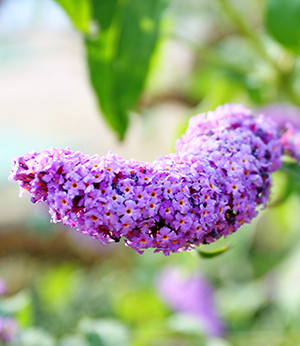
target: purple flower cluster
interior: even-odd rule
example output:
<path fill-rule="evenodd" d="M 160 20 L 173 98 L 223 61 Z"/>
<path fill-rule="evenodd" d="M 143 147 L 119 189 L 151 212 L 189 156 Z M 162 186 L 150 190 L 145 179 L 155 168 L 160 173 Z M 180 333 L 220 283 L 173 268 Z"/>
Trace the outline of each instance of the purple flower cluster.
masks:
<path fill-rule="evenodd" d="M 237 230 L 242 224 L 250 222 L 257 213 L 257 206 L 267 204 L 271 183 L 270 174 L 281 166 L 282 147 L 276 125 L 262 116 L 256 117 L 252 115 L 251 111 L 239 105 L 226 105 L 218 107 L 215 111 L 193 117 L 186 132 L 176 145 L 177 152 L 169 155 L 160 157 L 151 163 L 140 162 L 133 160 L 128 161 L 111 153 L 103 157 L 91 156 L 65 149 L 55 149 L 45 150 L 40 153 L 32 152 L 16 158 L 9 179 L 20 183 L 21 192 L 28 191 L 32 196 L 32 202 L 46 202 L 49 206 L 53 222 L 60 221 L 106 243 L 124 238 L 126 244 L 141 254 L 145 248 L 154 248 L 156 252 L 162 251 L 166 256 L 170 253 L 189 249 L 196 245 L 210 243 Z"/>
<path fill-rule="evenodd" d="M 13 341 L 16 335 L 18 327 L 17 328 L 17 324 L 14 318 L 10 317 L 8 317 L 0 316 L 0 344 L 2 344 L 2 342 L 7 343 L 9 343 Z"/>
<path fill-rule="evenodd" d="M 158 291 L 163 300 L 175 311 L 180 313 L 184 313 L 194 318 L 195 320 L 207 335 L 218 337 L 224 336 L 225 329 L 224 327 L 224 323 L 218 315 L 214 300 L 214 290 L 212 286 L 204 277 L 197 274 L 185 278 L 179 269 L 170 267 L 172 268 L 165 268 L 159 277 L 157 285 Z"/>

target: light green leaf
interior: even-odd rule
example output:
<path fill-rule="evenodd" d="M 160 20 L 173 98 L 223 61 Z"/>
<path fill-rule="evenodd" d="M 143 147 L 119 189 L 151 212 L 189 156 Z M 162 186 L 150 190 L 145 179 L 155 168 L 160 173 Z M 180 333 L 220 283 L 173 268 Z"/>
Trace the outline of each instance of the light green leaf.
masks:
<path fill-rule="evenodd" d="M 71 265 L 67 264 L 63 264 L 52 269 L 45 273 L 39 283 L 38 290 L 38 294 L 44 307 L 46 306 L 50 309 L 60 309 L 73 299 L 73 293 L 75 288 L 78 283 L 78 278 L 76 274 L 75 268 Z"/>
<path fill-rule="evenodd" d="M 56 344 L 54 338 L 44 330 L 37 328 L 31 328 L 25 330 L 21 332 L 19 338 L 19 342 L 17 342 L 16 346 L 55 346 Z"/>
<path fill-rule="evenodd" d="M 265 21 L 265 25 L 270 34 L 279 42 L 283 45 L 299 53 L 300 51 L 300 0 L 269 0 L 266 6 Z"/>
<path fill-rule="evenodd" d="M 59 345 L 60 346 L 90 346 L 87 342 L 82 335 L 68 335 L 70 336 L 65 336 L 60 340 Z"/>
<path fill-rule="evenodd" d="M 21 310 L 25 308 L 29 305 L 30 305 L 30 296 L 27 291 L 22 291 L 15 295 L 0 301 L 0 314 L 15 314 L 19 312 Z"/>
<path fill-rule="evenodd" d="M 155 321 L 162 320 L 166 313 L 164 306 L 154 290 L 148 289 L 140 290 L 142 289 L 129 292 L 127 294 L 120 297 L 115 302 L 115 309 L 122 320 L 131 323 L 140 324 L 145 325 L 151 321 Z M 143 309 L 141 309 L 141 301 L 143 305 Z"/>
<path fill-rule="evenodd" d="M 128 331 L 125 326 L 116 320 L 110 319 L 102 319 L 94 320 L 86 318 L 80 322 L 79 327 L 80 332 L 84 334 L 86 339 L 89 346 L 114 346 L 116 345 L 129 346 L 129 335 Z"/>
<path fill-rule="evenodd" d="M 205 258 L 211 258 L 216 257 L 222 254 L 231 248 L 231 245 L 228 245 L 215 250 L 209 251 L 207 251 L 197 250 L 197 254 L 198 253 L 200 257 Z"/>
<path fill-rule="evenodd" d="M 187 335 L 192 334 L 197 335 L 200 345 L 200 339 L 203 343 L 203 337 L 205 334 L 204 326 L 201 325 L 201 321 L 193 316 L 185 313 L 177 313 L 170 316 L 167 321 L 170 329 L 177 332 Z"/>
<path fill-rule="evenodd" d="M 136 106 L 143 88 L 147 75 L 151 58 L 156 46 L 159 35 L 160 22 L 165 2 L 164 0 L 141 1 L 137 0 L 124 1 L 108 0 L 98 2 L 94 0 L 94 19 L 98 24 L 100 31 L 99 35 L 93 38 L 86 38 L 87 58 L 91 81 L 104 116 L 109 125 L 115 130 L 121 140 L 123 139 L 129 122 L 128 111 L 133 110 Z"/>
<path fill-rule="evenodd" d="M 64 9 L 66 11 L 74 25 L 77 29 L 85 34 L 89 34 L 89 28 L 92 14 L 90 0 L 56 0 Z"/>
<path fill-rule="evenodd" d="M 283 163 L 280 169 L 283 171 L 287 174 L 288 174 L 289 178 L 293 179 L 294 181 L 300 185 L 300 165 L 299 165 L 295 163 Z"/>

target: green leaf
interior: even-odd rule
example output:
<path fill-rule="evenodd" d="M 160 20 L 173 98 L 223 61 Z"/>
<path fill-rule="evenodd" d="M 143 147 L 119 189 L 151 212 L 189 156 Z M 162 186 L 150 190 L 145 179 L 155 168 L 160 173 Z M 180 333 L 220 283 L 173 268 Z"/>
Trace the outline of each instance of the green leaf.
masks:
<path fill-rule="evenodd" d="M 156 292 L 150 289 L 145 289 L 141 290 L 137 290 L 129 292 L 125 295 L 120 296 L 115 302 L 115 309 L 117 313 L 121 318 L 121 320 L 130 323 L 147 325 L 149 322 L 154 321 L 162 320 L 166 314 L 164 306 L 158 296 Z M 143 305 L 143 309 L 141 309 L 141 301 Z"/>
<path fill-rule="evenodd" d="M 270 34 L 274 37 L 273 38 L 286 47 L 291 49 L 299 53 L 300 51 L 300 0 L 269 0 L 266 5 L 265 18 L 265 25 Z"/>
<path fill-rule="evenodd" d="M 285 174 L 285 179 L 286 181 L 284 185 L 281 184 L 281 193 L 279 197 L 270 203 L 269 202 L 268 207 L 275 207 L 285 202 L 291 195 L 295 193 L 300 194 L 300 167 L 297 163 L 291 162 L 284 162 L 279 170 Z"/>
<path fill-rule="evenodd" d="M 27 291 L 20 291 L 19 293 L 0 301 L 0 315 L 3 314 L 16 314 L 21 310 L 25 308 L 29 305 L 30 305 L 30 296 Z"/>
<path fill-rule="evenodd" d="M 192 334 L 197 335 L 199 342 L 199 344 L 204 344 L 204 343 L 200 343 L 200 339 L 203 342 L 204 342 L 203 338 L 201 337 L 205 336 L 205 329 L 204 327 L 205 323 L 202 327 L 202 321 L 198 321 L 200 320 L 194 318 L 194 316 L 188 314 L 182 313 L 177 313 L 172 315 L 168 318 L 168 323 L 171 330 L 187 335 Z"/>
<path fill-rule="evenodd" d="M 97 23 L 101 31 L 104 32 L 110 27 L 114 14 L 117 9 L 118 0 L 91 0 L 93 11 L 93 18 Z"/>
<path fill-rule="evenodd" d="M 211 258 L 216 257 L 222 254 L 231 248 L 231 245 L 228 245 L 215 250 L 209 251 L 196 250 L 200 257 L 205 258 Z"/>
<path fill-rule="evenodd" d="M 54 339 L 52 336 L 42 329 L 36 328 L 35 327 L 21 331 L 20 335 L 19 336 L 19 341 L 16 346 L 55 346 L 56 344 Z"/>
<path fill-rule="evenodd" d="M 39 283 L 38 288 L 38 295 L 41 300 L 43 307 L 47 307 L 49 309 L 60 309 L 72 300 L 73 296 L 74 290 L 78 282 L 78 278 L 76 275 L 76 268 L 69 264 L 65 263 L 55 267 L 44 274 Z"/>
<path fill-rule="evenodd" d="M 296 183 L 297 182 L 300 186 L 300 165 L 299 165 L 295 163 L 283 163 L 280 169 L 281 170 L 288 174 L 290 178 L 294 179 Z"/>
<path fill-rule="evenodd" d="M 82 335 L 68 335 L 70 336 L 65 336 L 60 340 L 59 345 L 60 346 L 90 346 Z"/>
<path fill-rule="evenodd" d="M 295 193 L 300 193 L 300 167 L 298 164 L 294 163 L 283 163 L 282 167 L 279 169 L 287 174 L 287 184 L 284 199 L 285 201 L 292 193 L 297 192 Z"/>
<path fill-rule="evenodd" d="M 107 122 L 116 132 L 122 141 L 129 122 L 128 111 L 133 110 L 136 106 L 144 85 L 152 56 L 158 40 L 160 23 L 165 4 L 164 0 L 143 1 L 139 0 L 106 0 L 99 2 L 93 0 L 94 7 L 93 16 L 100 29 L 100 34 L 93 38 L 86 38 L 87 58 L 91 81 L 104 116 Z"/>
<path fill-rule="evenodd" d="M 89 34 L 89 27 L 92 13 L 91 12 L 91 7 L 90 0 L 54 0 L 57 2 L 62 6 L 69 16 L 72 21 L 74 25 L 77 29 L 85 34 Z"/>
<path fill-rule="evenodd" d="M 113 319 L 101 319 L 93 320 L 88 318 L 84 318 L 79 324 L 79 331 L 85 335 L 85 338 L 89 346 L 114 346 L 116 345 L 129 346 L 129 333 L 126 327 L 118 321 Z"/>

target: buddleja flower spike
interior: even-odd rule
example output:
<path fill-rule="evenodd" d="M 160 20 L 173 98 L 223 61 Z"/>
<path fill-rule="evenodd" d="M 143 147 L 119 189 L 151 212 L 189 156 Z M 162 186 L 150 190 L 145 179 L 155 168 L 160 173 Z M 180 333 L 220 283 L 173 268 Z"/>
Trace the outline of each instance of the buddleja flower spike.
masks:
<path fill-rule="evenodd" d="M 9 179 L 20 183 L 21 193 L 28 191 L 32 196 L 32 202 L 47 202 L 53 222 L 62 222 L 105 243 L 124 239 L 126 244 L 141 254 L 145 248 L 153 248 L 157 252 L 162 251 L 165 255 L 190 249 L 196 246 L 213 242 L 236 231 L 242 224 L 250 222 L 256 215 L 260 205 L 265 205 L 268 199 L 272 182 L 270 174 L 281 167 L 281 155 L 285 149 L 280 140 L 282 134 L 271 120 L 262 116 L 254 116 L 251 111 L 239 105 L 227 105 L 219 107 L 214 111 L 192 117 L 186 132 L 176 143 L 176 153 L 160 157 L 151 163 L 127 160 L 111 153 L 103 157 L 91 156 L 65 149 L 49 149 L 39 153 L 33 152 L 14 158 L 14 164 Z"/>

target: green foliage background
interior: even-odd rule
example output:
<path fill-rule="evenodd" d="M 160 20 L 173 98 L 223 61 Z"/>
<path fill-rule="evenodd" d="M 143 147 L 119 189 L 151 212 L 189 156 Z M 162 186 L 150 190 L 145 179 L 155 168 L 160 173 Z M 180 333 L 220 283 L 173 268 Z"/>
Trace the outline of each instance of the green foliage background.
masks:
<path fill-rule="evenodd" d="M 190 0 L 186 2 L 159 0 L 148 1 L 132 0 L 83 0 L 79 1 L 67 0 L 56 0 L 66 11 L 75 26 L 82 35 L 85 42 L 87 62 L 92 85 L 103 115 L 107 122 L 120 138 L 123 139 L 129 122 L 128 113 L 138 107 L 142 93 L 148 92 L 144 88 L 151 64 L 151 60 L 159 47 L 159 43 L 171 38 L 189 45 L 194 55 L 194 63 L 180 89 L 180 93 L 198 108 L 213 108 L 221 103 L 241 99 L 248 103 L 261 105 L 276 102 L 291 102 L 300 106 L 299 94 L 300 88 L 298 80 L 299 70 L 298 58 L 300 42 L 300 5 L 298 0 L 241 1 L 219 0 L 198 2 Z M 185 17 L 190 15 L 193 21 L 196 13 L 200 21 L 211 20 L 206 37 L 190 37 L 184 29 L 176 30 L 176 25 L 181 16 Z M 164 25 L 167 21 L 170 25 Z"/>

